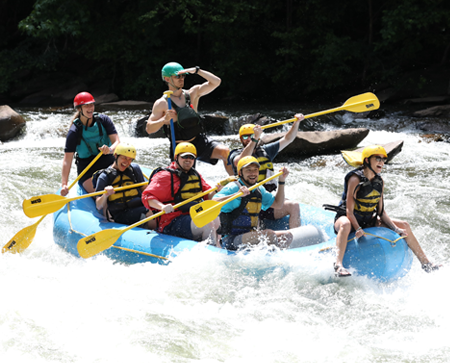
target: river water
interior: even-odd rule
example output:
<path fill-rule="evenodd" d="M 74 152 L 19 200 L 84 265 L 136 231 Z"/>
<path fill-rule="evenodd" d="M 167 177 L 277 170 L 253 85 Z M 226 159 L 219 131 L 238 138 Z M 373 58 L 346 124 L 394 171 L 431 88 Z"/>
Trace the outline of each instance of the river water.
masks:
<path fill-rule="evenodd" d="M 332 257 L 313 262 L 308 257 L 278 257 L 278 267 L 262 275 L 253 274 L 254 268 L 264 264 L 263 252 L 233 259 L 206 251 L 200 243 L 198 249 L 181 254 L 168 266 L 145 264 L 128 266 L 115 263 L 103 256 L 87 260 L 75 258 L 54 244 L 52 237 L 52 218 L 48 215 L 40 225 L 31 246 L 21 255 L 1 254 L 0 262 L 0 362 L 318 362 L 450 362 L 450 312 L 447 292 L 450 270 L 448 266 L 433 274 L 425 274 L 415 258 L 409 275 L 395 282 L 385 285 L 359 276 L 340 280 L 332 277 Z M 397 111 L 388 111 L 384 118 L 377 120 L 362 119 L 359 115 L 344 113 L 306 122 L 305 128 L 332 129 L 364 126 L 372 130 L 361 145 L 404 140 L 403 150 L 384 171 L 386 208 L 390 216 L 408 220 L 430 259 L 449 266 L 450 174 L 450 143 L 427 142 L 417 130 L 414 121 Z M 34 223 L 23 214 L 21 206 L 23 200 L 39 194 L 53 193 L 59 188 L 64 142 L 72 110 L 18 109 L 27 118 L 27 130 L 19 139 L 0 145 L 0 246 L 6 244 L 19 230 Z M 292 171 L 287 182 L 287 195 L 296 201 L 318 206 L 339 201 L 345 174 L 350 170 L 338 154 L 282 162 Z M 134 144 L 138 151 L 137 162 L 151 168 L 168 164 L 168 141 L 161 139 L 133 138 L 133 123 L 144 111 L 113 111 L 105 113 L 112 118 L 123 140 Z M 197 168 L 211 184 L 227 176 L 222 165 L 210 166 L 200 163 Z M 264 106 L 264 113 L 278 119 L 289 119 L 299 109 Z M 217 110 L 233 119 L 255 111 L 249 107 L 237 111 Z M 236 137 L 217 137 L 231 147 L 237 146 Z M 77 177 L 72 166 L 71 181 Z"/>

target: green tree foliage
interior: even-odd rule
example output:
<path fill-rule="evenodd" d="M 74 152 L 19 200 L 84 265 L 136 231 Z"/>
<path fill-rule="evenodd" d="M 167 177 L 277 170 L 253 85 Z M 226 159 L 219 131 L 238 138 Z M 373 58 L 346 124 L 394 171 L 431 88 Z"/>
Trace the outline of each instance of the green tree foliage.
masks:
<path fill-rule="evenodd" d="M 36 0 L 30 12 L 20 20 L 21 40 L 0 52 L 0 92 L 7 90 L 13 79 L 12 75 L 26 68 L 37 74 L 47 69 L 71 72 L 88 84 L 98 80 L 108 80 L 116 93 L 125 98 L 155 98 L 164 88 L 159 76 L 162 65 L 169 61 L 177 61 L 186 66 L 198 65 L 215 73 L 223 79 L 222 86 L 214 94 L 249 99 L 295 97 L 319 94 L 329 91 L 369 87 L 372 83 L 391 78 L 394 74 L 414 68 L 448 63 L 448 54 L 450 47 L 450 2 L 442 0 L 352 0 L 341 2 L 330 0 L 239 0 L 171 0 L 167 1 L 145 0 Z"/>

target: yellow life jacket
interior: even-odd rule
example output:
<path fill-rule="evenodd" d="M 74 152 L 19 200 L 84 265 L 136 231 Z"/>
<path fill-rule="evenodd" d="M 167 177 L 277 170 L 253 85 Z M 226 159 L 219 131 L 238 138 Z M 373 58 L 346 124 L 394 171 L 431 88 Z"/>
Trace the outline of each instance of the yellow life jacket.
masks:
<path fill-rule="evenodd" d="M 186 173 L 180 170 L 171 168 L 157 167 L 152 173 L 149 179 L 149 183 L 155 174 L 161 171 L 168 171 L 171 176 L 171 190 L 172 200 L 164 201 L 160 202 L 166 203 L 177 204 L 185 200 L 189 199 L 203 191 L 203 188 L 200 176 L 196 170 L 192 168 Z M 197 200 L 189 203 L 179 208 L 183 212 L 188 212 L 191 206 L 200 202 L 204 199 L 200 198 Z M 180 186 L 177 192 L 175 194 L 174 185 L 174 174 L 180 179 Z"/>
<path fill-rule="evenodd" d="M 355 201 L 354 214 L 358 222 L 366 223 L 367 222 L 374 218 L 375 214 L 382 215 L 383 211 L 378 211 L 377 208 L 382 197 L 383 187 L 383 180 L 378 174 L 372 180 L 368 180 L 365 176 L 361 167 L 348 173 L 345 178 L 344 191 L 340 205 L 345 208 L 347 195 L 348 181 L 352 175 L 356 175 L 361 181 L 355 189 L 354 199 Z"/>
<path fill-rule="evenodd" d="M 141 199 L 141 192 L 140 188 L 134 188 L 114 193 L 108 197 L 108 209 L 111 214 L 127 209 L 135 208 L 143 205 Z M 111 185 L 115 188 L 131 185 L 139 182 L 134 172 L 132 165 L 122 172 L 112 167 L 109 167 L 96 173 L 93 176 L 93 182 L 94 186 L 97 184 L 98 178 L 103 172 L 107 174 L 108 181 L 107 185 Z"/>

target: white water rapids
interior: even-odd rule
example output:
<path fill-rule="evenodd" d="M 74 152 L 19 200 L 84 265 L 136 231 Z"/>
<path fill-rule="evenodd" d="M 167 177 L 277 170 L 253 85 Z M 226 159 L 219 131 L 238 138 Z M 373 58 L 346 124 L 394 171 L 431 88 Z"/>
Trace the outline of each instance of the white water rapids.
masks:
<path fill-rule="evenodd" d="M 426 142 L 405 117 L 392 113 L 380 120 L 360 120 L 349 114 L 337 115 L 331 128 L 363 126 L 373 129 L 361 145 L 404 140 L 403 151 L 384 169 L 386 209 L 390 216 L 408 220 L 429 258 L 446 266 L 436 273 L 425 274 L 415 258 L 410 274 L 391 284 L 378 283 L 362 277 L 335 279 L 332 274 L 332 257 L 316 262 L 303 255 L 295 260 L 288 256 L 275 257 L 275 267 L 262 274 L 254 273 L 256 267 L 265 267 L 264 251 L 233 258 L 209 252 L 200 243 L 198 249 L 183 253 L 167 266 L 149 264 L 121 265 L 102 256 L 86 260 L 74 257 L 54 244 L 52 236 L 52 218 L 48 215 L 40 225 L 31 246 L 22 255 L 0 254 L 0 362 L 310 362 L 450 362 L 450 310 L 448 306 L 447 286 L 450 279 L 450 189 L 450 143 Z M 54 193 L 59 187 L 65 137 L 71 111 L 19 110 L 27 119 L 27 131 L 18 139 L 0 145 L 0 245 L 5 245 L 18 231 L 35 222 L 24 215 L 21 206 L 23 200 L 39 194 Z M 292 170 L 287 182 L 287 196 L 293 200 L 317 206 L 338 203 L 342 189 L 344 176 L 350 169 L 338 154 L 278 163 Z M 168 164 L 168 142 L 164 139 L 132 138 L 132 120 L 143 112 L 106 112 L 114 121 L 123 141 L 132 142 L 138 149 L 137 162 L 151 168 Z M 211 166 L 200 163 L 197 168 L 211 185 L 226 176 L 223 165 Z M 237 137 L 218 137 L 233 148 L 237 146 Z M 292 118 L 294 110 L 276 114 L 279 119 Z M 72 166 L 71 181 L 77 177 Z"/>

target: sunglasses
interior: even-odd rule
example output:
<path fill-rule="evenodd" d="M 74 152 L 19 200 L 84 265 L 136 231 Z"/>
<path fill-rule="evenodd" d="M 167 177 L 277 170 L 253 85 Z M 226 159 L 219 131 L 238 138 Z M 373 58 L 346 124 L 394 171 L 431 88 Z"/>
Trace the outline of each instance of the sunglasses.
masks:
<path fill-rule="evenodd" d="M 247 139 L 252 137 L 255 135 L 253 134 L 249 135 L 243 135 L 242 138 L 243 140 L 247 140 Z"/>
<path fill-rule="evenodd" d="M 179 156 L 183 159 L 185 159 L 194 160 L 195 158 L 195 157 L 191 155 L 186 155 L 182 156 Z"/>
<path fill-rule="evenodd" d="M 184 79 L 186 78 L 186 74 L 183 74 L 174 76 L 176 79 L 181 79 L 179 78 Z"/>
<path fill-rule="evenodd" d="M 375 157 L 375 158 L 377 162 L 381 162 L 385 163 L 387 162 L 387 158 L 382 157 L 378 156 Z"/>

